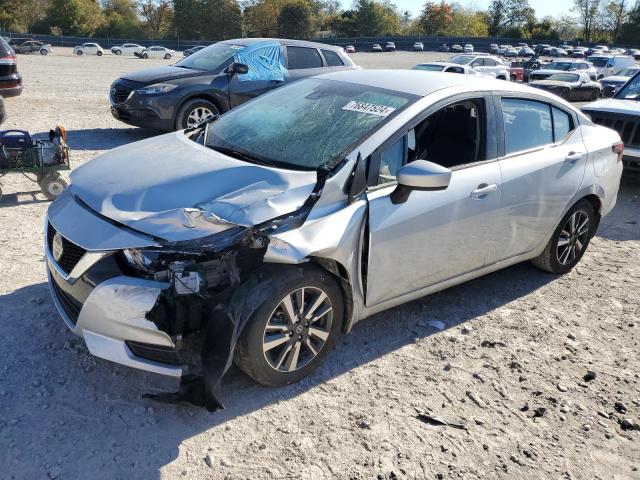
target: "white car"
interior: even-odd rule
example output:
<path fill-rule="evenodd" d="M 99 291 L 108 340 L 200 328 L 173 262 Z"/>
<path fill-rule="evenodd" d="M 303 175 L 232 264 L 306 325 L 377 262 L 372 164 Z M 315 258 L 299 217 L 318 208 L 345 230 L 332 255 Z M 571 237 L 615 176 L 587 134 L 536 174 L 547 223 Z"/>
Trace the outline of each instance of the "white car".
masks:
<path fill-rule="evenodd" d="M 140 53 L 145 50 L 146 47 L 136 44 L 130 43 L 126 43 L 119 46 L 114 46 L 111 48 L 111 52 L 116 55 L 135 55 L 136 53 Z"/>
<path fill-rule="evenodd" d="M 509 66 L 505 64 L 497 57 L 485 54 L 462 54 L 452 56 L 447 62 L 460 65 L 466 65 L 471 67 L 475 70 L 484 75 L 488 75 L 500 80 L 510 80 Z"/>
<path fill-rule="evenodd" d="M 136 55 L 143 59 L 154 58 L 160 58 L 169 59 L 176 55 L 176 51 L 160 46 L 151 46 L 136 54 Z"/>
<path fill-rule="evenodd" d="M 622 55 L 592 55 L 589 60 L 597 70 L 597 80 L 610 76 L 615 75 L 624 68 L 635 66 L 635 60 L 632 56 Z"/>
<path fill-rule="evenodd" d="M 464 52 L 466 53 L 470 53 L 474 52 L 474 48 L 472 44 L 465 44 L 464 47 Z"/>
<path fill-rule="evenodd" d="M 89 55 L 93 55 L 102 56 L 103 54 L 103 50 L 101 46 L 96 43 L 84 43 L 84 44 L 74 47 L 73 52 L 74 54 L 81 55 L 85 54 Z"/>
<path fill-rule="evenodd" d="M 434 61 L 436 62 L 423 63 L 415 65 L 411 70 L 420 70 L 425 71 L 440 72 L 461 74 L 481 76 L 485 76 L 468 65 L 461 65 L 453 63 Z"/>

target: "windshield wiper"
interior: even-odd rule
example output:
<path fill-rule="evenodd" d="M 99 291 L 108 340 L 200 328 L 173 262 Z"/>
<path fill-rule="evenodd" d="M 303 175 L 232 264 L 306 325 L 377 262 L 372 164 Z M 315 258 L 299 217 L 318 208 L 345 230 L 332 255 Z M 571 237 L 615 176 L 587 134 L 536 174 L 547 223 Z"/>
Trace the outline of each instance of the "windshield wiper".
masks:
<path fill-rule="evenodd" d="M 266 166 L 275 166 L 275 163 L 268 161 L 264 159 L 236 149 L 218 146 L 214 146 L 208 145 L 210 148 L 226 155 L 253 163 Z"/>

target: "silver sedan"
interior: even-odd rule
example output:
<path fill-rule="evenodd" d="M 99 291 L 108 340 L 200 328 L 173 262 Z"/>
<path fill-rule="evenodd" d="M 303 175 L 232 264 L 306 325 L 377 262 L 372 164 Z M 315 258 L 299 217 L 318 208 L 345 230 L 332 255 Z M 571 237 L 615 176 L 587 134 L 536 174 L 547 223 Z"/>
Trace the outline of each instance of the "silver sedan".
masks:
<path fill-rule="evenodd" d="M 90 353 L 122 364 L 175 377 L 186 373 L 185 338 L 197 335 L 202 346 L 201 362 L 208 408 L 219 409 L 218 386 L 232 360 L 259 383 L 275 386 L 298 381 L 313 372 L 341 336 L 367 316 L 525 260 L 555 275 L 569 272 L 582 258 L 602 218 L 614 208 L 622 169 L 622 145 L 617 132 L 597 125 L 559 97 L 524 85 L 438 71 L 340 71 L 291 83 L 194 128 L 155 137 L 110 151 L 73 171 L 70 187 L 50 206 L 46 222 L 45 248 L 51 292 L 59 313 L 73 332 L 84 337 Z"/>

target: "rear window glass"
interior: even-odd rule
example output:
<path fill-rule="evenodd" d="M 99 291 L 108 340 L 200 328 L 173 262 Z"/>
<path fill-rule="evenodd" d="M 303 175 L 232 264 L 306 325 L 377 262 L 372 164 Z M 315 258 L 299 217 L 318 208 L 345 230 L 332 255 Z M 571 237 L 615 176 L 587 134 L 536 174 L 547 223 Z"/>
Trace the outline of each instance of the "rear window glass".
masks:
<path fill-rule="evenodd" d="M 317 68 L 322 67 L 322 60 L 319 53 L 316 49 L 303 47 L 287 46 L 288 65 L 288 69 L 292 70 L 299 69 Z"/>
<path fill-rule="evenodd" d="M 344 64 L 342 60 L 339 55 L 335 52 L 328 50 L 322 50 L 322 53 L 326 61 L 328 66 L 331 67 L 343 66 Z"/>
<path fill-rule="evenodd" d="M 444 67 L 445 66 L 439 65 L 417 65 L 413 67 L 413 70 L 438 71 L 442 71 Z"/>

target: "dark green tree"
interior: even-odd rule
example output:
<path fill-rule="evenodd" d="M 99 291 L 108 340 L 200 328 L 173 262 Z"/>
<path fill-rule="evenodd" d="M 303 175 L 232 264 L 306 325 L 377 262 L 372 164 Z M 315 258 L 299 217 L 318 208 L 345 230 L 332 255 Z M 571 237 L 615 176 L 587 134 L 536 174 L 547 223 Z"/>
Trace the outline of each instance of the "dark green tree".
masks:
<path fill-rule="evenodd" d="M 300 39 L 309 38 L 312 28 L 312 13 L 310 5 L 307 2 L 299 0 L 284 4 L 278 17 L 278 31 L 280 36 L 286 38 Z"/>
<path fill-rule="evenodd" d="M 41 23 L 51 28 L 56 27 L 60 29 L 63 35 L 71 35 L 92 36 L 103 25 L 103 15 L 97 0 L 52 0 L 52 1 L 46 16 Z"/>

